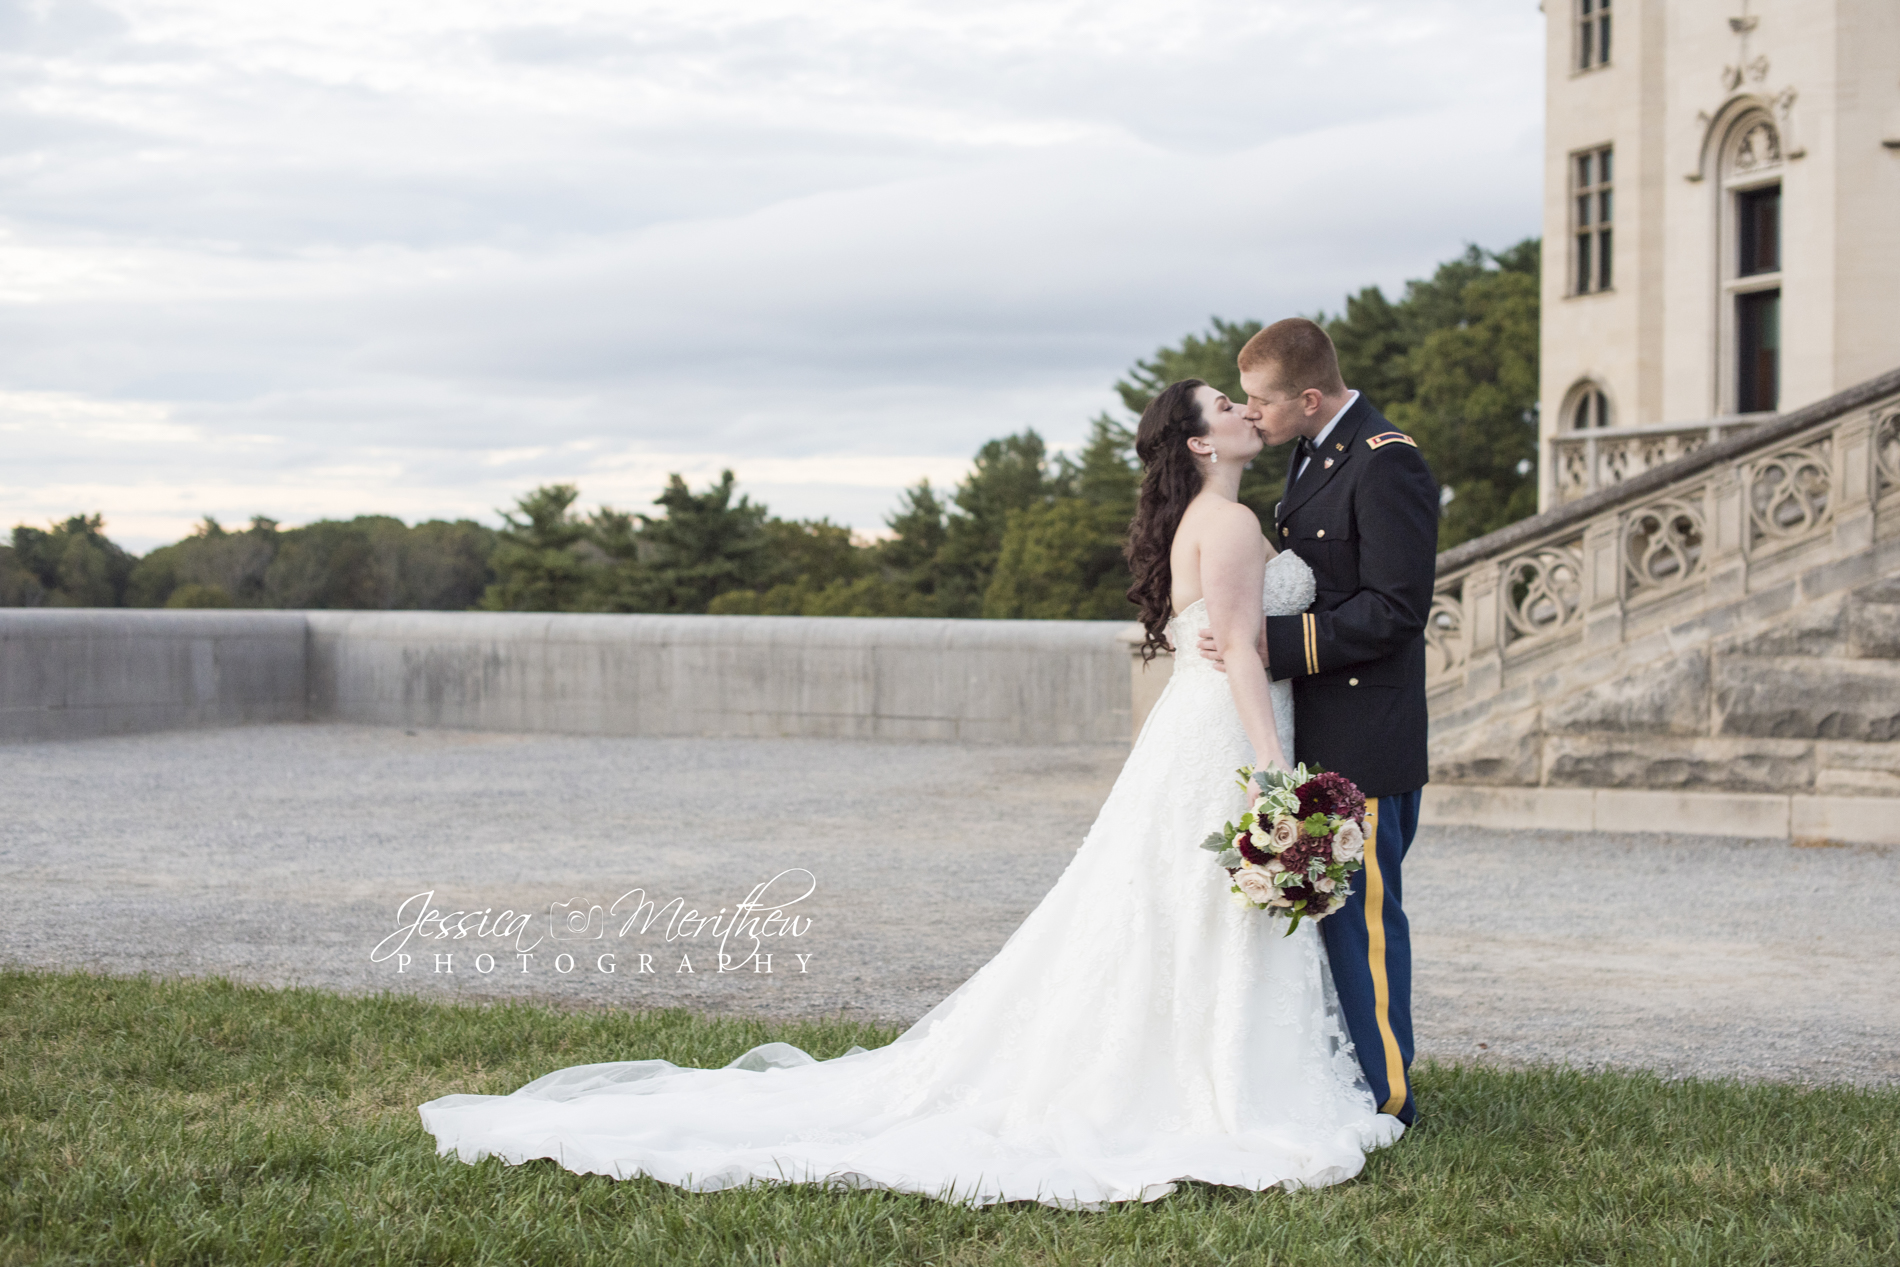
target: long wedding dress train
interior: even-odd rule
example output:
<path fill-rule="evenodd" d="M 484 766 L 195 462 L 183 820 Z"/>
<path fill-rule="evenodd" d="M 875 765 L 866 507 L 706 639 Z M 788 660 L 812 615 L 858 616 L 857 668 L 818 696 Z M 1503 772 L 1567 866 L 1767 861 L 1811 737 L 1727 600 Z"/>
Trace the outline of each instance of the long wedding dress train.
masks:
<path fill-rule="evenodd" d="M 445 1156 L 552 1159 L 574 1172 L 649 1177 L 703 1192 L 768 1180 L 889 1188 L 977 1205 L 1025 1199 L 1068 1208 L 1165 1196 L 1182 1179 L 1255 1189 L 1330 1185 L 1358 1174 L 1368 1150 L 1394 1142 L 1403 1126 L 1377 1112 L 1344 1033 L 1321 940 L 1310 922 L 1289 937 L 1261 912 L 1238 908 L 1201 838 L 1245 808 L 1233 771 L 1252 755 L 1224 676 L 1193 651 L 1206 611 L 1198 602 L 1170 622 L 1175 668 L 1097 819 L 1063 875 L 992 960 L 888 1047 L 820 1062 L 784 1043 L 765 1044 L 724 1069 L 686 1069 L 658 1060 L 586 1065 L 553 1072 L 506 1096 L 449 1095 L 420 1106 L 421 1118 Z M 1312 572 L 1289 552 L 1267 565 L 1265 610 L 1292 614 L 1312 601 Z M 1273 688 L 1285 750 L 1292 752 L 1291 701 L 1284 683 Z"/>

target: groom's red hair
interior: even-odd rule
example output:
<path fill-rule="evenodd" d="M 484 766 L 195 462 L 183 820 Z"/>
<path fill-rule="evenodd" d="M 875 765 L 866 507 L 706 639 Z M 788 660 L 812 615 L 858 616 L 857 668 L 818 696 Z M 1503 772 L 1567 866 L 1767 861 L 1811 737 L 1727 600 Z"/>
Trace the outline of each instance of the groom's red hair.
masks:
<path fill-rule="evenodd" d="M 1238 368 L 1242 374 L 1265 368 L 1273 388 L 1292 394 L 1315 388 L 1327 395 L 1337 395 L 1345 390 L 1334 344 L 1324 329 L 1309 319 L 1296 317 L 1275 322 L 1252 336 L 1238 354 Z"/>

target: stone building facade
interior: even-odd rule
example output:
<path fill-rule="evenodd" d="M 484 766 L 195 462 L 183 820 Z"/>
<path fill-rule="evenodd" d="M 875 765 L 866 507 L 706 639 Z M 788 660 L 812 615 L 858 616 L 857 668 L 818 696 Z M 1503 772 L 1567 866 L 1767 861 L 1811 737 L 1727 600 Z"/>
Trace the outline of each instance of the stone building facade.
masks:
<path fill-rule="evenodd" d="M 1900 2 L 1872 0 L 1545 0 L 1548 30 L 1540 424 L 1544 451 L 1541 509 L 1549 509 L 1900 366 Z"/>

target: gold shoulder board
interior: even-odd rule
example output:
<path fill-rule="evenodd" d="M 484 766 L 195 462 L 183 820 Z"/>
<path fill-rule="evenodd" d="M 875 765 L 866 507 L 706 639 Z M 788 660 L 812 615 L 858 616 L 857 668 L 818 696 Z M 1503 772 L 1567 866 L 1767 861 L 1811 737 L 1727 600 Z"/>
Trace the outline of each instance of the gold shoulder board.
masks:
<path fill-rule="evenodd" d="M 1369 448 L 1375 450 L 1388 443 L 1402 443 L 1416 448 L 1416 442 L 1409 436 L 1403 433 L 1395 431 L 1391 431 L 1367 438 L 1366 442 Z"/>

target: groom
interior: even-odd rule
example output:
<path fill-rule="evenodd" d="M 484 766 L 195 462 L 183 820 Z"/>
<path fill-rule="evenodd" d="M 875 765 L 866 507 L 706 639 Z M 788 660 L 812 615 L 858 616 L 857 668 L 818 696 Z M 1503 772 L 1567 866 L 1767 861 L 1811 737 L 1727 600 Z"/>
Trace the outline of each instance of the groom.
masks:
<path fill-rule="evenodd" d="M 1407 1074 L 1413 1053 L 1409 927 L 1401 906 L 1401 866 L 1415 833 L 1427 770 L 1424 627 L 1434 592 L 1439 489 L 1415 444 L 1342 380 L 1334 345 L 1313 321 L 1293 317 L 1268 326 L 1250 339 L 1237 358 L 1250 416 L 1270 446 L 1299 439 L 1271 533 L 1275 547 L 1297 553 L 1315 572 L 1318 595 L 1306 614 L 1267 617 L 1261 642 L 1272 679 L 1293 679 L 1296 760 L 1346 775 L 1366 794 L 1369 846 L 1350 903 L 1319 922 L 1344 1015 L 1364 1073 L 1381 1110 L 1411 1125 L 1417 1112 Z M 1200 653 L 1220 661 L 1210 633 L 1202 634 Z"/>

